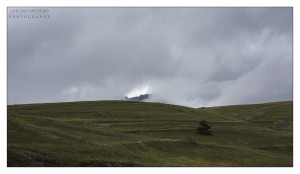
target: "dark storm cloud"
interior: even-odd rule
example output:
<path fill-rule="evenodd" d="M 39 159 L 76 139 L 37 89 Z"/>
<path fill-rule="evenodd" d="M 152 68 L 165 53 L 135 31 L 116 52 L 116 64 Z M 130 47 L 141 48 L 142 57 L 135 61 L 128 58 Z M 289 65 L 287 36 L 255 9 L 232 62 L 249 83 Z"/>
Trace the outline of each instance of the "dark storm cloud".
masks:
<path fill-rule="evenodd" d="M 40 20 L 8 19 L 8 104 L 23 103 L 87 100 L 120 99 L 133 90 L 141 90 L 148 87 L 152 95 L 151 101 L 159 101 L 195 107 L 202 106 L 254 103 L 284 100 L 292 100 L 292 8 L 49 8 L 51 15 L 50 19 Z"/>

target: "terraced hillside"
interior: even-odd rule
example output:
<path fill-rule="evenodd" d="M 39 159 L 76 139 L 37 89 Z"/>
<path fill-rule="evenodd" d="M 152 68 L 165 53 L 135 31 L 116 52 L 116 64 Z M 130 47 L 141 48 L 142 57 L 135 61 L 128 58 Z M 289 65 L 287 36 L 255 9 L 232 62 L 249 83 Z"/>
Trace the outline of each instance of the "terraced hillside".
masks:
<path fill-rule="evenodd" d="M 92 101 L 87 102 L 52 103 L 44 104 L 9 105 L 7 123 L 8 147 L 8 166 L 293 166 L 293 101 L 260 104 L 202 108 L 196 109 L 180 106 L 157 103 L 152 103 L 128 101 Z M 215 134 L 211 136 L 200 135 L 195 132 L 199 122 L 204 119 L 211 125 Z"/>

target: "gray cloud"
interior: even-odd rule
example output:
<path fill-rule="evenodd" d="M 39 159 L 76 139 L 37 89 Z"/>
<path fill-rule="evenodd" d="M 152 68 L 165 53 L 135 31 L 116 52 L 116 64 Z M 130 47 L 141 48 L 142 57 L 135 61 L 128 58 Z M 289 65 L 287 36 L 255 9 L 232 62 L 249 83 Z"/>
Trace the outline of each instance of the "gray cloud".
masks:
<path fill-rule="evenodd" d="M 151 101 L 158 101 L 194 107 L 265 102 L 284 100 L 292 100 L 292 88 L 293 84 L 292 73 L 293 62 L 292 53 L 292 37 L 293 19 L 292 8 L 49 8 L 51 15 L 50 19 L 8 19 L 8 104 L 23 103 L 93 100 L 120 99 L 131 91 L 148 87 L 152 95 Z"/>

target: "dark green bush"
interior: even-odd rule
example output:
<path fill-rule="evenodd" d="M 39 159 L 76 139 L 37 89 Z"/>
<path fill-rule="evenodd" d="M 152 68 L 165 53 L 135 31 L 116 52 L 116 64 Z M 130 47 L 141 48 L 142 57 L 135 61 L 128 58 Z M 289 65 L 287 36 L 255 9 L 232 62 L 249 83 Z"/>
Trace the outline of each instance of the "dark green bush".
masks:
<path fill-rule="evenodd" d="M 197 133 L 200 134 L 204 135 L 208 135 L 208 136 L 213 134 L 213 131 L 209 129 L 211 129 L 211 126 L 207 124 L 208 123 L 204 120 L 203 120 L 199 122 L 199 126 L 197 128 Z"/>

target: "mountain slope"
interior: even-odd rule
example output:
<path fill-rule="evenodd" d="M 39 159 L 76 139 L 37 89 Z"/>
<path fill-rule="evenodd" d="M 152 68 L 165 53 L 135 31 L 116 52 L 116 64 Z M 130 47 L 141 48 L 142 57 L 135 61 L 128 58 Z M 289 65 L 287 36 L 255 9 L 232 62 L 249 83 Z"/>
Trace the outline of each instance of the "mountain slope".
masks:
<path fill-rule="evenodd" d="M 262 104 L 213 107 L 202 109 L 196 109 L 180 106 L 157 103 L 126 101 L 94 101 L 88 102 L 51 103 L 45 104 L 9 105 L 7 122 L 8 128 L 8 166 L 293 166 L 293 102 L 278 102 Z M 197 122 L 204 119 L 212 126 L 212 130 L 216 133 L 212 136 L 204 136 L 196 133 Z"/>
<path fill-rule="evenodd" d="M 143 101 L 149 99 L 150 95 L 151 94 L 141 94 L 141 95 L 134 97 L 128 98 L 126 95 L 125 99 L 131 101 Z"/>

